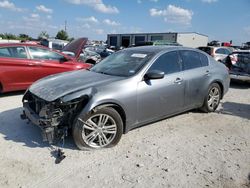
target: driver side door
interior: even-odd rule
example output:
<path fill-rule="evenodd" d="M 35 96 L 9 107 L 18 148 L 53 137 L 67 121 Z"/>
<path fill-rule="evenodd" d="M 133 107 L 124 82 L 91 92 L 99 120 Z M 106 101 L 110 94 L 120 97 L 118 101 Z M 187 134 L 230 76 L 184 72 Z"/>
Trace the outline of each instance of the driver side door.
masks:
<path fill-rule="evenodd" d="M 161 71 L 165 73 L 164 77 L 162 79 L 158 79 L 144 80 L 138 83 L 137 98 L 138 103 L 137 104 L 137 111 L 138 123 L 145 123 L 156 120 L 175 113 L 183 109 L 184 101 L 184 94 L 185 84 L 183 79 L 181 70 L 182 70 L 181 64 L 179 58 L 178 51 L 171 51 L 173 52 L 168 52 L 158 57 L 148 70 L 148 72 L 155 70 Z"/>
<path fill-rule="evenodd" d="M 70 68 L 63 63 L 59 61 L 65 57 L 60 54 L 55 52 L 48 49 L 37 47 L 32 47 L 34 46 L 28 48 L 31 58 L 31 65 L 33 65 L 34 70 L 30 74 L 34 75 L 33 76 L 34 81 L 49 75 L 58 73 L 62 72 L 70 70 L 68 69 Z"/>

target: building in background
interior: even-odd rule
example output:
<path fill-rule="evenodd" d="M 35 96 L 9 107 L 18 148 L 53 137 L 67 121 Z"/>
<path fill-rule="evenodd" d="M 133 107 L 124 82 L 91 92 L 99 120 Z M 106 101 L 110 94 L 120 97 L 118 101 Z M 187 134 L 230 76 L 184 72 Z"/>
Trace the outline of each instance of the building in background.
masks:
<path fill-rule="evenodd" d="M 201 34 L 193 32 L 179 33 L 174 33 L 170 32 L 172 33 L 140 33 L 120 34 L 108 34 L 107 37 L 107 42 L 108 46 L 113 46 L 117 48 L 123 47 L 127 47 L 135 45 L 142 42 L 163 40 L 180 44 L 187 47 L 191 47 L 196 48 L 200 46 L 206 46 L 208 42 L 208 36 Z"/>

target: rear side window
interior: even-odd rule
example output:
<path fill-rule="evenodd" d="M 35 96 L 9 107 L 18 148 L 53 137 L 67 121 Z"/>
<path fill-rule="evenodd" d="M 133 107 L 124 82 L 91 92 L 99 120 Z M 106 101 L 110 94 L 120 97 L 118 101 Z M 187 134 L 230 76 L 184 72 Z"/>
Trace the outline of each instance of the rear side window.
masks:
<path fill-rule="evenodd" d="M 208 60 L 207 56 L 201 53 L 199 53 L 202 66 L 208 66 L 209 63 Z"/>
<path fill-rule="evenodd" d="M 11 55 L 8 49 L 6 48 L 0 48 L 0 57 L 10 57 Z"/>
<path fill-rule="evenodd" d="M 226 55 L 229 55 L 231 52 L 229 49 L 224 49 Z"/>
<path fill-rule="evenodd" d="M 65 57 L 61 55 L 46 49 L 34 47 L 29 47 L 30 54 L 33 59 L 46 60 L 57 60 L 59 61 Z"/>
<path fill-rule="evenodd" d="M 150 68 L 149 70 L 158 70 L 162 71 L 166 74 L 168 74 L 172 73 L 179 72 L 181 71 L 181 67 L 179 63 L 179 59 L 178 54 L 177 52 L 169 52 L 160 56 L 154 63 Z"/>
<path fill-rule="evenodd" d="M 6 47 L 0 48 L 0 57 L 16 58 L 27 58 L 27 54 L 25 48 L 20 46 L 18 47 Z"/>
<path fill-rule="evenodd" d="M 222 48 L 220 48 L 216 50 L 215 53 L 220 54 L 226 54 L 226 51 Z"/>
<path fill-rule="evenodd" d="M 179 52 L 181 53 L 180 54 L 182 61 L 184 69 L 185 70 L 187 70 L 201 67 L 202 66 L 200 58 L 200 53 L 194 51 L 188 50 L 183 50 Z"/>

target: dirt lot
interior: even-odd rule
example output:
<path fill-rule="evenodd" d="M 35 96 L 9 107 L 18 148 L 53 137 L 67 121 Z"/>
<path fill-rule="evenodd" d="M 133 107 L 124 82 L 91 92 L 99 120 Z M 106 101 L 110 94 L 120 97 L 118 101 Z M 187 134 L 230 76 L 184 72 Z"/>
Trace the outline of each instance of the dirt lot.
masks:
<path fill-rule="evenodd" d="M 0 187 L 77 187 L 202 187 L 250 187 L 250 89 L 249 85 L 237 83 L 232 85 L 217 112 L 208 114 L 192 111 L 134 130 L 123 136 L 119 144 L 115 148 L 89 152 L 77 150 L 71 138 L 66 139 L 65 150 L 66 158 L 59 164 L 55 164 L 55 158 L 52 153 L 53 148 L 42 142 L 39 128 L 28 124 L 19 118 L 21 111 L 21 101 L 22 93 L 5 94 L 0 97 Z"/>

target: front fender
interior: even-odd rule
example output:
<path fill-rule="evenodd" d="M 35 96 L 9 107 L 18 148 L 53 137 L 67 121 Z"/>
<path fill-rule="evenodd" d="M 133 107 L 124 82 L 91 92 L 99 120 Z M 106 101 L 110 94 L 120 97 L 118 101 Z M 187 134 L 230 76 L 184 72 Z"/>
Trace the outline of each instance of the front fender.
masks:
<path fill-rule="evenodd" d="M 101 106 L 103 107 L 112 105 L 116 105 L 122 108 L 125 114 L 126 114 L 127 110 L 125 106 L 126 105 L 123 105 L 120 101 L 113 99 L 105 99 L 96 101 L 92 98 L 83 109 L 80 114 L 81 115 L 87 114 L 88 113 L 95 109 L 96 107 Z"/>
<path fill-rule="evenodd" d="M 96 89 L 94 88 L 89 88 L 87 89 L 82 90 L 75 92 L 74 92 L 63 97 L 61 99 L 62 102 L 65 103 L 69 102 L 76 99 L 80 98 L 84 96 L 88 96 L 90 98 L 96 93 Z"/>

